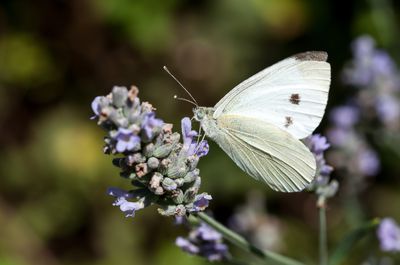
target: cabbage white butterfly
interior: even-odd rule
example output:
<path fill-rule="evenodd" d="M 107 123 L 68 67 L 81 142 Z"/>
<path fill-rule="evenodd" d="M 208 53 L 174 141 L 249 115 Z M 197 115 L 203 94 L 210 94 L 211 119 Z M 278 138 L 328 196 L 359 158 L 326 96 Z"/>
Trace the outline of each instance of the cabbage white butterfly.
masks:
<path fill-rule="evenodd" d="M 330 64 L 326 62 L 327 58 L 327 52 L 304 52 L 283 60 L 265 69 L 244 81 L 235 87 L 227 94 L 213 107 L 200 107 L 196 105 L 194 112 L 194 118 L 199 122 L 206 135 L 218 144 L 240 168 L 255 179 L 263 181 L 276 191 L 289 192 L 295 192 L 303 190 L 314 178 L 316 170 L 316 164 L 314 156 L 300 140 L 310 135 L 319 124 L 323 116 L 327 102 L 330 83 Z"/>

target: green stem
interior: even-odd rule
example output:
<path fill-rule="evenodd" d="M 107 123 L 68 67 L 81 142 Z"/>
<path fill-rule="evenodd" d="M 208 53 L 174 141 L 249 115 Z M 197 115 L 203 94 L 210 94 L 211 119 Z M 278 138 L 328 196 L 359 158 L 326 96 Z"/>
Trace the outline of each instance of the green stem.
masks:
<path fill-rule="evenodd" d="M 270 251 L 264 251 L 252 245 L 244 238 L 240 235 L 229 229 L 209 216 L 201 212 L 196 214 L 199 219 L 207 224 L 223 235 L 224 238 L 233 244 L 245 251 L 251 253 L 260 258 L 268 262 L 273 262 L 284 265 L 304 265 L 303 263 Z"/>
<path fill-rule="evenodd" d="M 320 265 L 327 265 L 328 263 L 328 256 L 327 239 L 326 220 L 326 211 L 324 206 L 320 207 L 319 208 L 319 251 Z"/>

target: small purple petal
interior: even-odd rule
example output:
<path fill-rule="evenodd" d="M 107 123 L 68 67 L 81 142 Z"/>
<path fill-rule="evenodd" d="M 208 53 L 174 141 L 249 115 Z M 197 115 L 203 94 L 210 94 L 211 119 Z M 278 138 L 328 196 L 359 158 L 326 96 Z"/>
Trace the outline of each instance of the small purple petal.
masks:
<path fill-rule="evenodd" d="M 198 146 L 196 146 L 196 152 L 195 154 L 199 157 L 201 157 L 207 155 L 209 151 L 209 146 L 207 141 L 205 140 L 204 140 L 200 142 Z"/>
<path fill-rule="evenodd" d="M 195 245 L 188 240 L 182 237 L 178 237 L 175 242 L 175 244 L 179 247 L 184 251 L 190 254 L 197 254 L 200 252 L 199 247 Z"/>
<path fill-rule="evenodd" d="M 186 117 L 181 120 L 181 122 L 182 134 L 184 143 L 188 142 L 192 142 L 193 137 L 197 136 L 197 132 L 193 130 L 191 130 L 191 122 L 190 118 Z"/>
<path fill-rule="evenodd" d="M 119 206 L 121 211 L 125 213 L 126 215 L 126 217 L 134 217 L 136 211 L 143 208 L 143 203 L 135 202 L 130 202 L 125 199 L 125 197 L 118 197 L 114 203 L 113 202 L 113 206 Z"/>
<path fill-rule="evenodd" d="M 212 196 L 206 193 L 201 193 L 203 194 L 196 195 L 196 196 L 195 200 L 193 204 L 193 208 L 189 211 L 193 212 L 197 212 L 205 210 L 208 206 L 209 205 L 209 201 L 212 200 Z"/>
<path fill-rule="evenodd" d="M 400 252 L 400 228 L 392 218 L 384 218 L 380 223 L 380 224 L 377 231 L 377 235 L 380 242 L 380 246 L 382 251 L 396 252 Z"/>
<path fill-rule="evenodd" d="M 125 151 L 128 151 L 133 149 L 136 145 L 140 143 L 140 137 L 134 134 L 131 130 L 124 128 L 119 128 L 117 133 L 115 137 L 113 138 L 117 140 L 116 150 L 121 153 Z"/>
<path fill-rule="evenodd" d="M 163 121 L 160 119 L 155 118 L 155 113 L 153 112 L 149 112 L 144 116 L 141 127 L 145 134 L 148 139 L 152 139 L 154 137 L 153 132 L 154 132 L 154 128 L 160 127 L 163 125 Z"/>
<path fill-rule="evenodd" d="M 222 235 L 220 233 L 213 229 L 209 226 L 203 223 L 198 227 L 197 232 L 197 237 L 198 237 L 203 240 L 208 241 L 213 241 L 220 240 L 222 239 Z"/>
<path fill-rule="evenodd" d="M 100 115 L 101 108 L 100 105 L 100 99 L 103 97 L 99 96 L 98 96 L 92 101 L 91 106 L 92 110 L 95 114 L 96 116 Z"/>
<path fill-rule="evenodd" d="M 225 244 L 216 242 L 210 242 L 212 243 L 204 244 L 203 246 L 201 252 L 202 250 L 202 256 L 203 256 L 208 259 L 207 260 L 211 262 L 216 261 L 220 261 L 227 257 L 228 252 L 228 248 Z"/>
<path fill-rule="evenodd" d="M 330 145 L 327 141 L 326 137 L 322 136 L 319 134 L 315 134 L 307 138 L 306 142 L 310 149 L 314 154 L 320 154 L 322 153 L 330 147 Z"/>

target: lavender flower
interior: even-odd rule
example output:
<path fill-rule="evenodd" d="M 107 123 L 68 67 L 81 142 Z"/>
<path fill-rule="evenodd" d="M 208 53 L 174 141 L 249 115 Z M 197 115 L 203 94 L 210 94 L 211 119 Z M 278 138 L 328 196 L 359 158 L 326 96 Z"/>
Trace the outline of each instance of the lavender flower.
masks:
<path fill-rule="evenodd" d="M 375 85 L 383 81 L 390 86 L 398 86 L 399 84 L 398 72 L 394 62 L 386 52 L 375 48 L 375 41 L 369 36 L 361 36 L 354 41 L 352 47 L 354 57 L 353 60 L 344 72 L 344 82 L 362 88 Z"/>
<path fill-rule="evenodd" d="M 155 118 L 155 114 L 154 112 L 150 112 L 145 115 L 142 122 L 142 129 L 147 139 L 151 140 L 157 132 L 155 131 L 156 129 L 161 127 L 163 123 L 163 121 L 159 119 Z"/>
<path fill-rule="evenodd" d="M 317 207 L 325 207 L 325 203 L 327 198 L 333 197 L 336 193 L 338 189 L 339 185 L 336 180 L 330 180 L 330 175 L 333 170 L 331 166 L 327 164 L 324 156 L 324 152 L 331 146 L 327 141 L 326 137 L 322 136 L 319 134 L 315 134 L 305 139 L 306 144 L 314 155 L 316 160 L 317 168 L 315 180 L 312 182 L 308 188 L 308 190 L 314 191 L 318 196 Z"/>
<path fill-rule="evenodd" d="M 186 151 L 186 154 L 189 156 L 195 155 L 199 157 L 201 157 L 207 155 L 209 148 L 208 142 L 204 140 L 199 143 L 196 143 L 194 137 L 198 136 L 197 132 L 191 129 L 191 120 L 188 118 L 184 118 L 181 122 L 183 141 L 183 146 L 182 150 Z"/>
<path fill-rule="evenodd" d="M 207 225 L 202 223 L 193 229 L 189 234 L 188 238 L 178 237 L 176 240 L 176 245 L 186 252 L 193 255 L 198 255 L 204 257 L 210 261 L 221 261 L 228 258 L 228 247 L 222 241 L 222 235 Z"/>
<path fill-rule="evenodd" d="M 257 246 L 264 250 L 275 251 L 281 250 L 283 245 L 282 243 L 284 230 L 282 224 L 278 218 L 266 212 L 265 196 L 259 192 L 254 191 L 249 193 L 248 193 L 246 202 L 235 210 L 229 221 L 229 226 L 234 230 L 242 234 Z"/>
<path fill-rule="evenodd" d="M 400 252 L 400 228 L 395 221 L 391 218 L 384 218 L 380 223 L 380 224 L 377 230 L 377 235 L 380 242 L 380 246 L 382 251 L 395 252 Z"/>
<path fill-rule="evenodd" d="M 193 203 L 193 207 L 190 210 L 190 212 L 198 212 L 202 211 L 208 207 L 210 200 L 212 200 L 212 196 L 206 193 L 201 193 L 203 194 L 196 195 L 195 199 Z"/>
<path fill-rule="evenodd" d="M 371 149 L 361 149 L 357 155 L 356 158 L 358 171 L 362 174 L 366 176 L 373 176 L 377 174 L 380 168 L 380 162 L 378 157 L 376 153 Z"/>
<path fill-rule="evenodd" d="M 134 149 L 136 147 L 138 150 L 140 147 L 140 137 L 134 134 L 132 130 L 124 128 L 118 128 L 118 130 L 114 138 L 117 142 L 117 143 L 115 147 L 117 152 L 122 153 L 125 151 L 130 151 Z"/>
<path fill-rule="evenodd" d="M 342 106 L 340 106 L 335 108 L 331 110 L 330 115 L 330 117 L 333 123 L 337 126 L 345 129 L 350 128 L 356 124 L 359 120 L 359 109 L 354 106 L 346 105 Z"/>
<path fill-rule="evenodd" d="M 126 87 L 115 86 L 110 94 L 104 97 L 96 97 L 92 103 L 92 108 L 99 125 L 106 130 L 108 134 L 105 140 L 104 152 L 108 154 L 119 154 L 123 156 L 114 159 L 112 163 L 121 169 L 120 175 L 128 179 L 133 184 L 133 189 L 129 192 L 116 188 L 110 188 L 108 194 L 116 198 L 113 205 L 118 207 L 128 217 L 133 217 L 137 211 L 153 204 L 157 204 L 159 213 L 166 216 L 184 216 L 190 212 L 197 212 L 205 210 L 208 206 L 211 196 L 206 193 L 198 194 L 201 182 L 200 171 L 196 167 L 200 158 L 208 153 L 208 145 L 205 140 L 198 143 L 194 140 L 198 133 L 191 130 L 191 122 L 189 118 L 182 119 L 182 127 L 183 143 L 179 143 L 180 137 L 179 133 L 172 133 L 172 124 L 165 124 L 162 120 L 157 118 L 152 105 L 146 102 L 141 103 L 137 96 L 139 91 L 135 86 L 128 91 Z"/>

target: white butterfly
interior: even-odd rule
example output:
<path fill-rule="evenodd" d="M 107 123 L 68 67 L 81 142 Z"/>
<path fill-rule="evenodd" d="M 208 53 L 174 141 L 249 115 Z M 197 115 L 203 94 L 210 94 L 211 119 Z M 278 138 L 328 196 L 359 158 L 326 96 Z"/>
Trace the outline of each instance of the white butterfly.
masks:
<path fill-rule="evenodd" d="M 330 83 L 330 64 L 326 62 L 327 58 L 327 52 L 305 52 L 285 59 L 263 70 L 236 86 L 213 107 L 195 107 L 194 116 L 200 123 L 206 135 L 217 143 L 231 158 L 240 168 L 254 178 L 265 182 L 275 191 L 291 192 L 302 191 L 313 179 L 316 172 L 316 164 L 314 156 L 304 144 L 299 140 L 310 135 L 319 124 L 323 116 L 327 102 Z"/>

